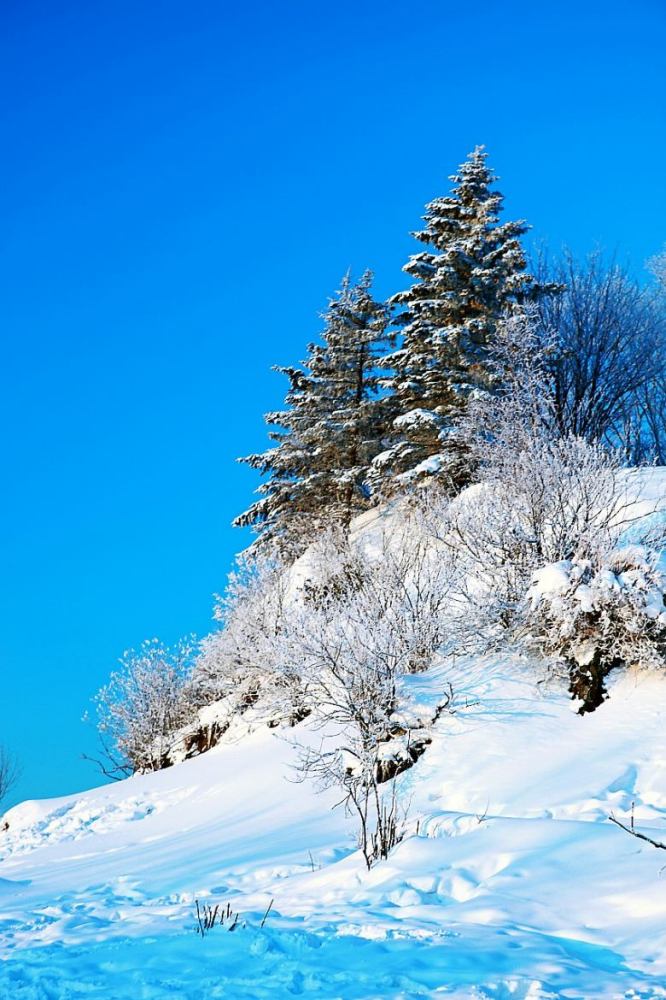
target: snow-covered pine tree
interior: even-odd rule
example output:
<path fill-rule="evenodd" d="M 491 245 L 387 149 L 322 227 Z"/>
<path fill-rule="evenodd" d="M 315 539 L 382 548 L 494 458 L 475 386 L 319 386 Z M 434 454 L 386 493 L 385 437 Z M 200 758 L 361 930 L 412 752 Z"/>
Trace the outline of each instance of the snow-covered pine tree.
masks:
<path fill-rule="evenodd" d="M 386 306 L 374 300 L 371 292 L 372 274 L 367 270 L 355 285 L 347 274 L 324 316 L 325 325 L 320 344 L 308 344 L 308 356 L 301 367 L 276 367 L 290 382 L 285 409 L 265 415 L 275 446 L 263 453 L 240 459 L 268 477 L 258 490 L 261 498 L 235 520 L 235 525 L 255 527 L 261 544 L 270 543 L 292 554 L 301 550 L 323 525 L 331 523 L 348 524 L 351 518 L 373 503 L 365 483 L 370 463 L 386 443 L 388 419 L 378 383 L 377 360 L 388 348 Z"/>
<path fill-rule="evenodd" d="M 394 372 L 382 382 L 391 392 L 395 415 L 390 448 L 377 457 L 372 474 L 373 486 L 385 492 L 426 475 L 438 474 L 448 479 L 454 490 L 468 482 L 470 472 L 464 447 L 456 436 L 456 421 L 472 393 L 490 391 L 494 383 L 489 361 L 497 322 L 511 309 L 542 294 L 556 292 L 558 285 L 539 285 L 526 270 L 526 260 L 519 240 L 529 227 L 523 221 L 498 223 L 504 197 L 490 188 L 497 179 L 486 163 L 484 147 L 478 146 L 450 179 L 455 185 L 450 196 L 437 198 L 426 206 L 425 227 L 412 235 L 431 249 L 412 255 L 403 269 L 416 280 L 410 288 L 393 296 L 389 303 L 398 310 L 395 321 L 403 336 L 400 348 L 379 361 Z"/>

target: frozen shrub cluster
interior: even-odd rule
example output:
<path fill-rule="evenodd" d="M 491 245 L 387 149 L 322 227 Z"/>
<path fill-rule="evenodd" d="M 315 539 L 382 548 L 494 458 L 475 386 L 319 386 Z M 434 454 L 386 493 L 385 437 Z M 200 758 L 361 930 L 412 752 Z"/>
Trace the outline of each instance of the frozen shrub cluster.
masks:
<path fill-rule="evenodd" d="M 289 584 L 288 566 L 278 559 L 256 551 L 240 557 L 235 571 L 231 574 L 226 592 L 217 601 L 214 614 L 221 627 L 203 640 L 193 673 L 192 684 L 199 697 L 207 701 L 226 699 L 231 714 L 245 711 L 261 699 L 271 718 L 296 722 L 307 713 L 297 659 L 289 647 L 285 626 Z"/>
<path fill-rule="evenodd" d="M 450 501 L 441 497 L 429 514 L 434 534 L 449 547 L 461 571 L 452 595 L 449 640 L 455 648 L 481 650 L 514 642 L 567 664 L 571 692 L 585 712 L 595 709 L 604 700 L 604 678 L 614 666 L 637 664 L 665 666 L 663 580 L 658 569 L 661 541 L 658 530 L 633 549 L 622 545 L 622 535 L 640 491 L 641 474 L 623 471 L 621 453 L 559 429 L 547 364 L 549 345 L 536 340 L 533 318 L 529 312 L 509 318 L 499 331 L 495 360 L 502 392 L 473 399 L 458 430 L 475 464 L 477 483 Z M 544 586 L 547 581 L 558 583 L 551 592 Z"/>
<path fill-rule="evenodd" d="M 110 680 L 98 693 L 95 699 L 99 731 L 105 755 L 104 768 L 109 775 L 115 777 L 133 773 L 156 770 L 168 765 L 171 752 L 178 738 L 178 730 L 194 719 L 197 703 L 189 681 L 194 651 L 190 641 L 182 641 L 170 649 L 155 638 L 142 643 L 138 650 L 127 650 L 120 659 L 120 668 L 111 674 Z"/>
<path fill-rule="evenodd" d="M 642 546 L 629 546 L 586 558 L 576 558 L 547 565 L 536 573 L 526 599 L 524 622 L 527 640 L 564 663 L 568 671 L 572 696 L 578 701 L 580 714 L 596 709 L 605 698 L 604 678 L 616 667 L 637 665 L 663 667 L 666 655 L 666 576 L 659 570 L 655 553 Z"/>

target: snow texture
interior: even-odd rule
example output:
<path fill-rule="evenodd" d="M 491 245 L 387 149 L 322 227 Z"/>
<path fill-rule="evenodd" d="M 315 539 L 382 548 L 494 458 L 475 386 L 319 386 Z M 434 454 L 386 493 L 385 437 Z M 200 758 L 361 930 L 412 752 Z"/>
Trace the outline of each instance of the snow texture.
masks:
<path fill-rule="evenodd" d="M 265 728 L 170 769 L 57 800 L 25 803 L 8 812 L 9 829 L 0 840 L 0 931 L 1 935 L 0 998 L 136 997 L 274 996 L 365 997 L 666 997 L 666 899 L 659 852 L 623 833 L 607 820 L 611 812 L 626 820 L 633 800 L 638 828 L 666 837 L 665 677 L 633 674 L 618 679 L 608 702 L 588 719 L 573 715 L 568 699 L 555 689 L 538 692 L 529 665 L 501 659 L 446 663 L 414 679 L 420 701 L 436 701 L 449 680 L 457 693 L 458 711 L 439 718 L 428 753 L 402 779 L 402 800 L 411 801 L 408 835 L 388 860 L 367 873 L 343 814 L 331 808 L 335 797 L 293 780 L 294 749 L 280 734 Z M 194 899 L 230 902 L 245 923 L 233 935 L 217 927 L 203 942 L 194 933 Z M 258 926 L 271 898 L 276 900 L 263 930 Z"/>

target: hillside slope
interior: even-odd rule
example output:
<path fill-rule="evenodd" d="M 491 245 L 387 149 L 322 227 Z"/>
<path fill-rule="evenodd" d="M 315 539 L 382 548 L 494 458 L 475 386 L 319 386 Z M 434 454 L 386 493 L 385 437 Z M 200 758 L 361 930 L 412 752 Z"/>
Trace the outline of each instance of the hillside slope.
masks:
<path fill-rule="evenodd" d="M 634 806 L 637 828 L 666 842 L 666 676 L 637 671 L 610 677 L 611 698 L 594 714 L 580 718 L 557 681 L 542 683 L 543 668 L 508 655 L 439 661 L 426 673 L 407 678 L 415 704 L 434 707 L 451 685 L 455 695 L 451 711 L 440 714 L 425 755 L 398 779 L 406 834 L 389 859 L 367 872 L 354 840 L 353 824 L 335 804 L 340 795 L 296 780 L 297 746 L 322 738 L 306 721 L 294 729 L 234 728 L 209 753 L 167 769 L 64 798 L 20 804 L 5 815 L 10 828 L 0 834 L 0 1000 L 271 998 L 303 994 L 326 999 L 440 997 L 532 1000 L 666 997 L 666 853 L 632 837 L 608 821 L 611 813 L 627 821 Z M 217 926 L 203 941 L 195 932 L 195 900 L 231 905 L 240 920 L 233 934 Z M 664 470 L 652 475 L 645 497 L 664 498 Z M 368 516 L 357 528 L 370 546 L 378 519 Z"/>
<path fill-rule="evenodd" d="M 617 680 L 609 702 L 590 718 L 575 716 L 567 699 L 554 689 L 538 692 L 529 664 L 484 660 L 454 665 L 442 663 L 422 681 L 422 697 L 435 697 L 450 680 L 457 693 L 457 712 L 439 719 L 429 751 L 402 779 L 401 793 L 409 808 L 409 834 L 388 860 L 367 874 L 342 812 L 330 809 L 336 796 L 293 781 L 294 748 L 274 731 L 263 729 L 161 773 L 136 777 L 77 796 L 18 806 L 7 815 L 11 827 L 0 842 L 0 925 L 4 961 L 0 967 L 0 994 L 3 998 L 286 996 L 301 993 L 324 997 L 407 997 L 439 994 L 466 997 L 666 997 L 666 889 L 660 875 L 662 853 L 628 836 L 606 820 L 611 811 L 624 818 L 635 800 L 637 823 L 666 837 L 666 678 L 636 674 Z M 231 934 L 217 927 L 203 942 L 194 932 L 194 898 L 229 902 L 247 924 Z M 264 929 L 258 927 L 271 898 L 275 900 Z"/>

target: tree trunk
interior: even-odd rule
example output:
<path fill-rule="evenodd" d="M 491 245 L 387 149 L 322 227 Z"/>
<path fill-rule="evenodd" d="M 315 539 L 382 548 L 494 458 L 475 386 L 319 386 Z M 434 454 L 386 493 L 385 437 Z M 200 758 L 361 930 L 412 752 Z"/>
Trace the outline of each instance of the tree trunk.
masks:
<path fill-rule="evenodd" d="M 570 681 L 569 690 L 573 699 L 579 700 L 581 704 L 577 713 L 581 715 L 594 711 L 606 700 L 607 694 L 605 686 L 605 679 L 613 668 L 618 664 L 614 663 L 602 662 L 601 652 L 597 649 L 591 662 L 582 666 L 571 658 L 568 662 Z"/>

